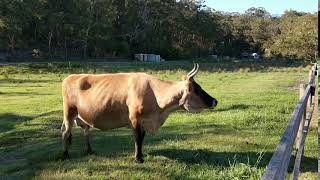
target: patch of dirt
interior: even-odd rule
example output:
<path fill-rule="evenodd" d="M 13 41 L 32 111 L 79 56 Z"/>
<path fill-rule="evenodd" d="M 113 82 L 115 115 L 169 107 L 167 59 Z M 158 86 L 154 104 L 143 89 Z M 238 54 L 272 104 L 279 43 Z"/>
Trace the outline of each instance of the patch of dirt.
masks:
<path fill-rule="evenodd" d="M 296 84 L 291 86 L 288 86 L 287 89 L 289 91 L 294 91 L 299 92 L 300 86 L 300 84 L 306 84 L 307 82 L 302 80 L 300 81 Z"/>

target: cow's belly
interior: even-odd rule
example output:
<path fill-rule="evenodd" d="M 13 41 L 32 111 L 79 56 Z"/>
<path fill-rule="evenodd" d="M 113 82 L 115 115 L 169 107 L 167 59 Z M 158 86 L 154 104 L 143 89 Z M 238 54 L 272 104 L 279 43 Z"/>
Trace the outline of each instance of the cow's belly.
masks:
<path fill-rule="evenodd" d="M 105 130 L 123 127 L 128 125 L 129 123 L 129 118 L 127 110 L 123 109 L 111 108 L 110 109 L 106 109 L 98 111 L 99 110 L 93 111 L 84 111 L 78 110 L 79 116 L 85 123 L 92 127 L 94 127 L 98 129 Z"/>
<path fill-rule="evenodd" d="M 115 112 L 106 112 L 108 113 L 103 113 L 99 116 L 94 119 L 92 123 L 92 126 L 101 130 L 105 130 L 117 128 L 128 126 L 129 122 L 128 115 L 124 115 L 127 113 Z"/>
<path fill-rule="evenodd" d="M 126 104 L 125 105 L 125 100 L 118 97 L 110 97 L 97 95 L 90 91 L 88 91 L 82 96 L 80 96 L 77 106 L 78 112 L 81 117 L 86 123 L 92 127 L 99 128 L 97 129 L 105 130 L 123 127 L 128 125 L 129 121 L 128 108 Z M 106 94 L 105 92 L 100 94 Z"/>

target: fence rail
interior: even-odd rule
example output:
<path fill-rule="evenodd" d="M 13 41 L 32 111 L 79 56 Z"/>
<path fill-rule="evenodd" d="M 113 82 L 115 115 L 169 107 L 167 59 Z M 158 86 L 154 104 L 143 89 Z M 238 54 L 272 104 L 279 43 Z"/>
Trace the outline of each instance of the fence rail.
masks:
<path fill-rule="evenodd" d="M 267 167 L 267 169 L 262 177 L 263 180 L 280 180 L 285 179 L 291 156 L 292 150 L 294 143 L 296 144 L 297 151 L 294 169 L 294 175 L 293 179 L 297 179 L 299 174 L 301 158 L 303 154 L 305 140 L 314 109 L 315 80 L 317 69 L 316 63 L 312 68 L 309 73 L 309 83 L 305 85 L 304 84 L 300 85 L 300 99 L 294 110 L 292 114 L 288 125 Z M 309 105 L 309 111 L 306 117 L 306 114 Z"/>

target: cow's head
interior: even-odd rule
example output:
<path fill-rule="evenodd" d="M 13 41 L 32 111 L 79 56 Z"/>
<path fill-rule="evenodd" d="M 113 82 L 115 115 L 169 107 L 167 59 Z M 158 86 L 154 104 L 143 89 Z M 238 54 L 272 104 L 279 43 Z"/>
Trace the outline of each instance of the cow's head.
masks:
<path fill-rule="evenodd" d="M 182 97 L 179 102 L 179 105 L 184 107 L 187 111 L 192 112 L 199 112 L 204 109 L 207 108 L 213 108 L 219 103 L 216 99 L 212 97 L 201 88 L 200 85 L 195 82 L 194 78 L 197 73 L 198 73 L 199 69 L 199 65 L 195 64 L 193 69 L 190 71 L 186 77 L 184 77 L 184 85 L 185 83 L 184 91 Z"/>

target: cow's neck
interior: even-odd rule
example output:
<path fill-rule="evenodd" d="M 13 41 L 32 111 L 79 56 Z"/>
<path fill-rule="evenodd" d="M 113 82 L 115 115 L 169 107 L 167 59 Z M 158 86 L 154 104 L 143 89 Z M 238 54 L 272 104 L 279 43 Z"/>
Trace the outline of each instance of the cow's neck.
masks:
<path fill-rule="evenodd" d="M 163 81 L 159 80 L 153 89 L 154 92 L 158 103 L 158 105 L 163 113 L 166 114 L 165 117 L 169 115 L 169 113 L 175 110 L 179 109 L 179 101 L 181 98 L 183 94 L 184 90 L 184 83 L 183 81 L 177 82 Z"/>

